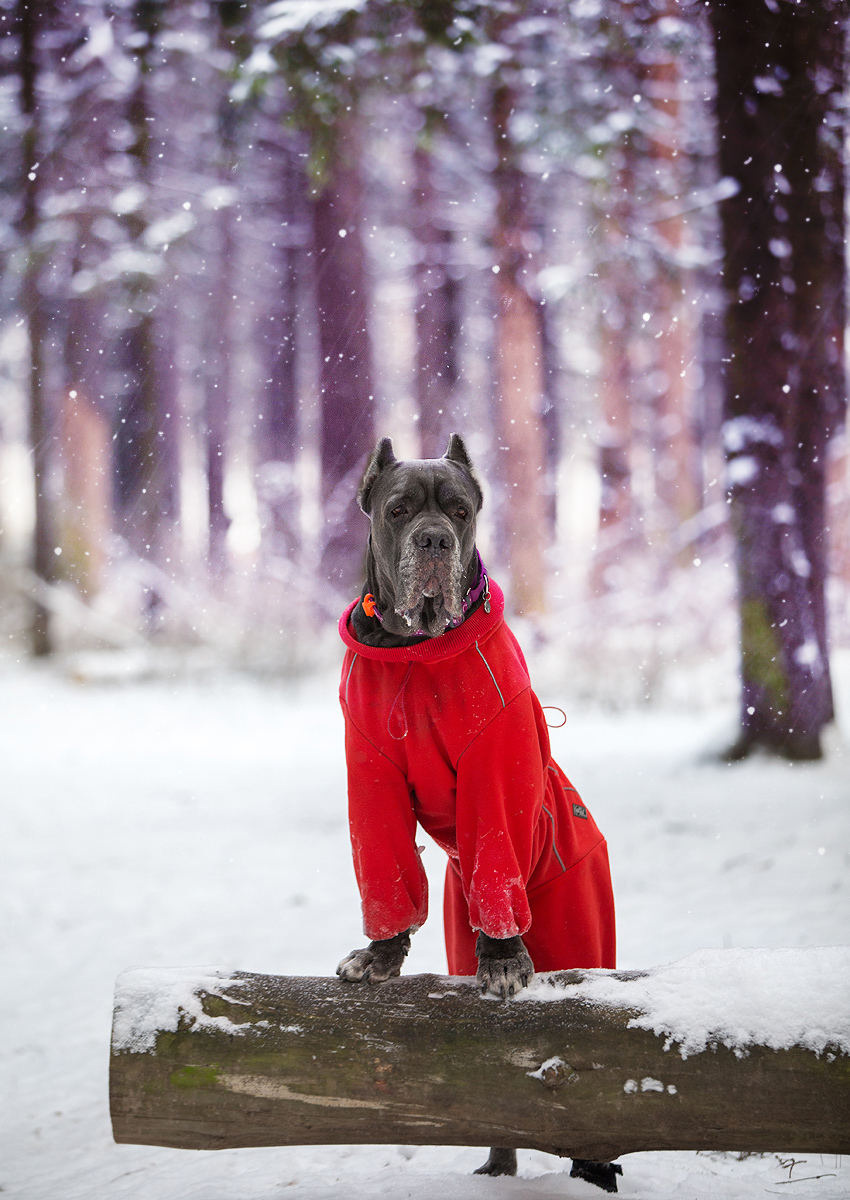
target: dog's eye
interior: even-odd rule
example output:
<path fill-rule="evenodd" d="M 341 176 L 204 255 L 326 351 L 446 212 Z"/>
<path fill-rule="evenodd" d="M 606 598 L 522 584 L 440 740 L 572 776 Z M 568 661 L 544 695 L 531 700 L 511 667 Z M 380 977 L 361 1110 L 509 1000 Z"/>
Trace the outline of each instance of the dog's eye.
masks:
<path fill-rule="evenodd" d="M 390 516 L 393 518 L 397 518 L 401 516 L 405 511 L 404 505 L 399 505 L 390 510 Z"/>
<path fill-rule="evenodd" d="M 459 506 L 456 510 L 456 514 L 458 518 L 465 520 L 468 516 L 468 510 L 462 506 Z"/>

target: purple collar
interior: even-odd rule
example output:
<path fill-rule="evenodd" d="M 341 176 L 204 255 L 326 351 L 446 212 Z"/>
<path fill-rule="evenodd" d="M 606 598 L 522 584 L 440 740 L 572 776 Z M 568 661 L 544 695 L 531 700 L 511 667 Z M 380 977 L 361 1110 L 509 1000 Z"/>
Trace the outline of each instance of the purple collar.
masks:
<path fill-rule="evenodd" d="M 478 579 L 475 585 L 468 590 L 462 601 L 462 613 L 460 617 L 450 622 L 446 629 L 452 629 L 457 627 L 462 623 L 470 609 L 483 595 L 485 612 L 490 613 L 490 599 L 489 578 L 480 555 L 476 548 L 476 554 L 478 566 Z M 371 593 L 367 593 L 363 598 L 361 603 L 367 616 L 373 616 L 382 624 L 384 619 L 377 607 L 374 598 Z M 426 637 L 431 636 L 421 631 L 417 631 L 409 636 Z"/>

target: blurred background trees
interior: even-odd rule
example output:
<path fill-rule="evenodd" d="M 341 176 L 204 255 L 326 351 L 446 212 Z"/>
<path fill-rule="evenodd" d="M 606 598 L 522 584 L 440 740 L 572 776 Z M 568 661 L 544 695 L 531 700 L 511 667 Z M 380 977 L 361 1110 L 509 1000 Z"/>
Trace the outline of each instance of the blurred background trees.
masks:
<path fill-rule="evenodd" d="M 440 454 L 452 429 L 464 433 L 488 486 L 480 543 L 553 682 L 606 702 L 627 703 L 715 687 L 710 661 L 735 659 L 738 563 L 742 649 L 741 755 L 760 743 L 800 757 L 816 753 L 831 712 L 828 639 L 850 639 L 850 499 L 844 434 L 844 2 L 594 0 L 404 3 L 393 0 L 50 0 L 0 0 L 0 267 L 0 632 L 15 652 L 149 644 L 211 647 L 235 660 L 276 670 L 314 666 L 344 602 L 359 590 L 366 522 L 353 503 L 357 479 L 376 435 L 392 435 L 402 455 Z"/>
<path fill-rule="evenodd" d="M 833 719 L 825 593 L 829 547 L 826 487 L 829 445 L 846 417 L 846 381 L 843 349 L 845 323 L 844 106 L 844 6 L 834 1 L 798 6 L 716 0 L 712 9 L 717 71 L 721 169 L 741 186 L 722 206 L 728 356 L 724 369 L 728 479 L 738 554 L 743 674 L 741 737 L 733 753 L 744 756 L 754 744 L 772 746 L 793 757 L 817 757 L 820 730 Z"/>

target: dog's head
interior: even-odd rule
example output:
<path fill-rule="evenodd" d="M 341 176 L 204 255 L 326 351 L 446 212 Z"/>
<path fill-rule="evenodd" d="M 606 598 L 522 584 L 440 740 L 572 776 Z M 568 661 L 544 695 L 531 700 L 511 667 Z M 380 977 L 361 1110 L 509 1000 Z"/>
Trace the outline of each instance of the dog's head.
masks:
<path fill-rule="evenodd" d="M 483 496 L 462 438 L 453 433 L 444 458 L 406 461 L 396 459 L 390 438 L 381 439 L 370 458 L 358 492 L 359 505 L 371 520 L 369 563 L 370 584 L 380 603 L 386 632 L 404 637 L 419 632 L 435 638 L 461 618 L 464 593 L 474 584 L 476 518 Z"/>

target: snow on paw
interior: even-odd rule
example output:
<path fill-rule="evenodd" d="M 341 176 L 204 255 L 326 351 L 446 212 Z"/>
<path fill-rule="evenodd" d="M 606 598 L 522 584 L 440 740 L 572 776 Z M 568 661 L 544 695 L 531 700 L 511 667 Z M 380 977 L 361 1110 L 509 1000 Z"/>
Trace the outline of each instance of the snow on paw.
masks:
<path fill-rule="evenodd" d="M 353 982 L 380 983 L 399 975 L 410 946 L 409 930 L 387 939 L 373 940 L 367 948 L 353 951 L 337 966 L 337 975 L 342 979 Z"/>
<path fill-rule="evenodd" d="M 337 976 L 346 981 L 355 982 L 363 981 L 374 957 L 372 951 L 368 948 L 354 950 L 341 961 L 336 969 Z"/>

